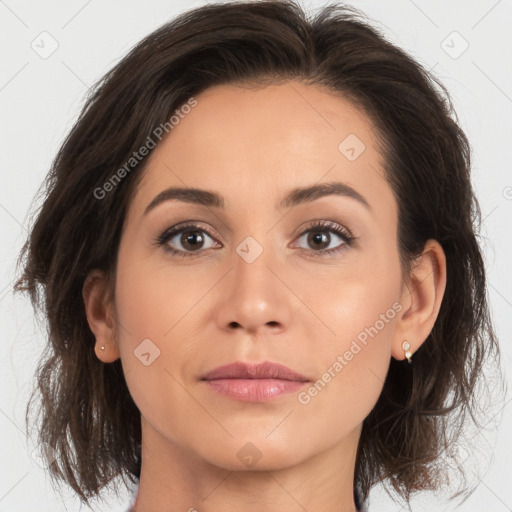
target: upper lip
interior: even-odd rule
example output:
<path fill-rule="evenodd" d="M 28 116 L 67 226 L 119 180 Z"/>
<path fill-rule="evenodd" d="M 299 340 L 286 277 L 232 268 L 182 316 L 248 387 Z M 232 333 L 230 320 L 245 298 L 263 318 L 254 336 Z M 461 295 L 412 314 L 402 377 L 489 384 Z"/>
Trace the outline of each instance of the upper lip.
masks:
<path fill-rule="evenodd" d="M 242 362 L 238 362 L 218 367 L 208 372 L 201 376 L 201 380 L 228 379 L 233 379 L 237 378 L 246 379 L 276 379 L 305 382 L 309 380 L 308 378 L 295 372 L 286 366 L 276 363 L 266 361 L 262 363 L 250 364 Z"/>

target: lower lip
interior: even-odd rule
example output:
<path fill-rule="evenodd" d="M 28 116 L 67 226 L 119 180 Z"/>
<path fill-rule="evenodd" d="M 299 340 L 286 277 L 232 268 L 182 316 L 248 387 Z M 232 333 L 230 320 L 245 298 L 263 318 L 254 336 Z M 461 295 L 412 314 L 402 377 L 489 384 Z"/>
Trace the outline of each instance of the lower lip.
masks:
<path fill-rule="evenodd" d="M 308 383 L 307 382 L 293 381 L 278 379 L 216 379 L 205 381 L 210 388 L 224 395 L 243 401 L 262 402 L 276 399 L 286 394 L 296 392 Z"/>

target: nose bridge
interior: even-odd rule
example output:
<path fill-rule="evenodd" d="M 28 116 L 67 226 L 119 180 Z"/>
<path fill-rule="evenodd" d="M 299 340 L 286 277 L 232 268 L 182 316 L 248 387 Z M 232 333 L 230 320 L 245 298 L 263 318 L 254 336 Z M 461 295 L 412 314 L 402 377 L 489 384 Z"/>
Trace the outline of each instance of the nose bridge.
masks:
<path fill-rule="evenodd" d="M 250 274 L 254 272 L 254 268 L 263 273 L 270 273 L 266 266 L 275 266 L 278 259 L 278 254 L 281 249 L 278 245 L 277 229 L 271 229 L 275 220 L 269 211 L 265 212 L 260 208 L 264 203 L 264 197 L 256 192 L 256 185 L 252 199 L 253 208 L 250 208 L 248 202 L 241 202 L 239 206 L 238 227 L 238 239 L 233 248 L 235 253 L 234 263 L 237 271 Z"/>
<path fill-rule="evenodd" d="M 239 296 L 244 296 L 246 289 L 248 294 L 250 294 L 254 297 L 260 296 L 259 300 L 263 300 L 266 293 L 275 289 L 275 283 L 272 283 L 272 274 L 269 269 L 274 266 L 276 259 L 273 254 L 274 249 L 268 237 L 263 242 L 260 235 L 261 244 L 255 237 L 249 235 L 240 242 L 235 248 L 235 252 L 233 260 L 234 272 L 234 290 Z"/>
<path fill-rule="evenodd" d="M 234 248 L 231 277 L 223 291 L 219 313 L 220 326 L 225 329 L 237 324 L 248 331 L 255 332 L 270 324 L 274 329 L 277 323 L 282 327 L 288 322 L 289 316 L 286 288 L 275 275 L 280 273 L 278 264 L 279 258 L 273 253 L 279 249 L 272 247 L 271 237 L 266 236 L 263 242 L 263 235 L 250 236 L 246 237 Z M 261 243 L 257 240 L 256 236 L 260 239 Z"/>

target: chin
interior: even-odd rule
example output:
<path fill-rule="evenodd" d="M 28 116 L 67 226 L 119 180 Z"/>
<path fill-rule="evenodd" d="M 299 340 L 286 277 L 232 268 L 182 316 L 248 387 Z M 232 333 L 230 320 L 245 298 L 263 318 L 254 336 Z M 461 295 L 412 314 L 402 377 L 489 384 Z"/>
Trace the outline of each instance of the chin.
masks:
<path fill-rule="evenodd" d="M 203 458 L 208 462 L 218 467 L 231 471 L 272 471 L 282 469 L 293 466 L 303 461 L 308 456 L 303 452 L 299 452 L 293 449 L 292 446 L 278 442 L 256 436 L 250 437 L 246 435 L 238 439 L 235 438 L 224 444 L 218 444 L 214 453 L 211 451 L 212 445 L 208 446 L 209 452 L 203 454 Z"/>

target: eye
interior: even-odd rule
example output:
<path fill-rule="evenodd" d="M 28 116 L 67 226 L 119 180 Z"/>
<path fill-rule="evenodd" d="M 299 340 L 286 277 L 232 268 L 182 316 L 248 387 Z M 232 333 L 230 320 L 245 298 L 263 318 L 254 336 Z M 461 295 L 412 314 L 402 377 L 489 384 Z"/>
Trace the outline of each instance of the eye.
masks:
<path fill-rule="evenodd" d="M 163 232 L 156 240 L 156 245 L 163 246 L 164 250 L 176 256 L 193 256 L 192 252 L 199 252 L 204 249 L 212 248 L 215 244 L 212 238 L 208 231 L 195 224 L 180 226 L 175 226 Z M 208 238 L 214 243 L 209 245 L 206 243 Z"/>
<path fill-rule="evenodd" d="M 355 239 L 348 230 L 337 224 L 329 221 L 317 221 L 301 234 L 299 241 L 304 238 L 306 244 L 310 246 L 304 249 L 308 249 L 311 247 L 316 247 L 313 251 L 315 256 L 320 255 L 333 254 L 344 250 L 345 246 L 349 246 L 353 245 Z M 336 238 L 342 240 L 342 243 L 336 242 Z M 334 238 L 329 233 L 334 233 Z"/>

